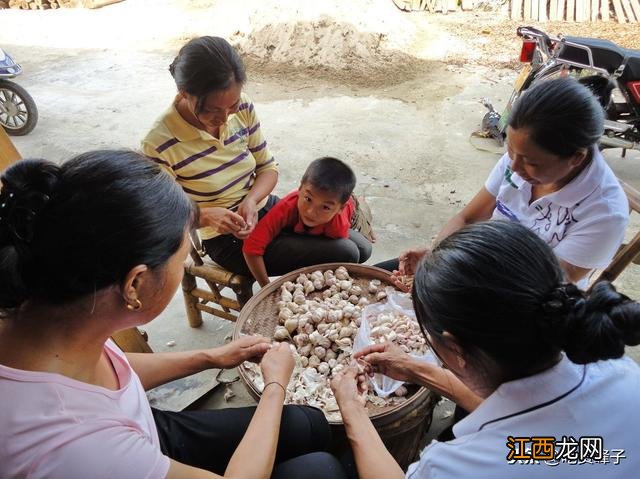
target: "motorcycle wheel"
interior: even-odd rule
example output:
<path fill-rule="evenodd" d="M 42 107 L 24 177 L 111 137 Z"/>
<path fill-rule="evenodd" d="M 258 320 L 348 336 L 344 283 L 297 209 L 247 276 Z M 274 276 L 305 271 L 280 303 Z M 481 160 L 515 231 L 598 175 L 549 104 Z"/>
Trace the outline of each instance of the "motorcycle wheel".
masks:
<path fill-rule="evenodd" d="M 35 128 L 38 118 L 38 113 L 36 105 L 33 99 L 25 89 L 19 85 L 9 80 L 0 80 L 0 124 L 9 135 L 16 136 L 26 135 Z"/>

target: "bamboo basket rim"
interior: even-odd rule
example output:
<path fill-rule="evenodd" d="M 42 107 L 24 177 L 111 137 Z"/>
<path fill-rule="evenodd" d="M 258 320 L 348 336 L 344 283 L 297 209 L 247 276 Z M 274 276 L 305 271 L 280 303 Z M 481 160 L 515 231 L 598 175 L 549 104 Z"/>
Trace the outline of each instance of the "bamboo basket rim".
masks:
<path fill-rule="evenodd" d="M 271 295 L 277 294 L 282 284 L 301 274 L 320 270 L 335 269 L 342 266 L 348 270 L 350 275 L 354 273 L 368 279 L 380 279 L 393 286 L 390 280 L 391 274 L 386 270 L 375 266 L 351 263 L 335 263 L 326 263 L 300 268 L 284 275 L 263 288 L 247 302 L 240 312 L 235 325 L 233 335 L 234 340 L 241 338 L 243 326 L 250 318 L 256 306 Z M 432 391 L 423 386 L 419 386 L 417 390 L 405 402 L 383 409 L 377 413 L 372 413 L 372 409 L 366 408 L 371 421 L 382 420 L 396 414 L 405 408 L 409 409 L 414 403 L 424 400 L 424 396 L 433 395 Z M 259 400 L 261 393 L 251 381 L 243 364 L 238 367 L 239 374 L 247 388 L 254 397 Z M 329 424 L 336 425 L 343 424 L 343 422 L 330 420 Z"/>

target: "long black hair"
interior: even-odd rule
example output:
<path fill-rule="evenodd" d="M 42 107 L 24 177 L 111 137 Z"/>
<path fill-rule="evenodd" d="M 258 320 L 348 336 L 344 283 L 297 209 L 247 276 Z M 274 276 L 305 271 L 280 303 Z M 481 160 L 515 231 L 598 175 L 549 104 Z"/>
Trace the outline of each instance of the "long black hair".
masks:
<path fill-rule="evenodd" d="M 246 71 L 241 58 L 236 50 L 223 37 L 203 36 L 191 40 L 182 47 L 170 66 L 169 70 L 175 81 L 178 89 L 198 98 L 196 112 L 200 111 L 207 95 L 215 91 L 224 90 L 228 88 L 234 83 L 244 84 L 246 80 Z"/>
<path fill-rule="evenodd" d="M 570 157 L 583 148 L 590 148 L 597 143 L 604 130 L 604 111 L 594 94 L 585 86 L 569 76 L 539 83 L 523 93 L 514 105 L 509 117 L 508 124 L 512 129 L 528 129 L 535 144 L 547 151 L 563 158 Z"/>
<path fill-rule="evenodd" d="M 608 282 L 598 283 L 588 295 L 573 285 L 564 283 L 563 274 L 557 259 L 548 245 L 528 229 L 516 223 L 503 221 L 487 221 L 468 226 L 446 238 L 423 260 L 416 273 L 413 285 L 413 300 L 417 317 L 423 329 L 440 343 L 444 345 L 443 331 L 454 336 L 471 358 L 481 362 L 487 357 L 501 368 L 499 382 L 523 377 L 530 370 L 548 363 L 563 350 L 574 363 L 586 363 L 623 356 L 625 345 L 640 344 L 640 305 L 621 294 Z"/>
<path fill-rule="evenodd" d="M 142 263 L 153 269 L 161 267 L 181 246 L 186 230 L 197 220 L 197 210 L 176 183 L 159 166 L 138 153 L 122 150 L 106 150 L 83 153 L 60 165 L 39 159 L 18 161 L 3 173 L 0 197 L 0 310 L 6 315 L 28 300 L 49 304 L 60 304 L 77 299 L 123 280 L 132 267 Z"/>

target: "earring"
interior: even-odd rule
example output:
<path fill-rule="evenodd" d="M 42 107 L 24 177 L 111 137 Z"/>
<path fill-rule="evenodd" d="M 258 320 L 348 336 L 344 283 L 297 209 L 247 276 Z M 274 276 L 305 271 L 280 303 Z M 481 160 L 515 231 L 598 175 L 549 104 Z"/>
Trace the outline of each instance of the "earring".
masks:
<path fill-rule="evenodd" d="M 129 303 L 128 302 L 126 306 L 128 310 L 135 311 L 140 310 L 142 306 L 142 302 L 138 299 L 136 298 L 134 304 Z"/>

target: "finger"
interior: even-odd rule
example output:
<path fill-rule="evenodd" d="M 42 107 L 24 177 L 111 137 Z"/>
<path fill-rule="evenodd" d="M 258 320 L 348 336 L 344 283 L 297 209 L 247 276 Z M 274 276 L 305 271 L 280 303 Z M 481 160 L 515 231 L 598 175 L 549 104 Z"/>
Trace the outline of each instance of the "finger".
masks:
<path fill-rule="evenodd" d="M 263 356 L 268 351 L 271 349 L 269 343 L 258 343 L 245 348 L 243 352 L 247 358 L 251 358 Z"/>
<path fill-rule="evenodd" d="M 377 371 L 377 367 L 380 363 L 384 363 L 386 362 L 386 358 L 384 353 L 380 352 L 371 352 L 373 353 L 369 354 L 363 358 L 365 361 L 369 363 L 374 371 Z"/>
<path fill-rule="evenodd" d="M 386 350 L 386 345 L 383 343 L 376 343 L 378 344 L 369 345 L 358 351 L 353 355 L 353 359 L 358 359 L 368 355 L 375 352 L 382 352 Z M 363 360 L 367 361 L 366 356 Z"/>
<path fill-rule="evenodd" d="M 221 220 L 221 224 L 229 231 L 235 234 L 235 233 L 242 230 L 242 227 L 238 224 L 232 220 L 226 217 L 225 217 Z"/>

